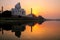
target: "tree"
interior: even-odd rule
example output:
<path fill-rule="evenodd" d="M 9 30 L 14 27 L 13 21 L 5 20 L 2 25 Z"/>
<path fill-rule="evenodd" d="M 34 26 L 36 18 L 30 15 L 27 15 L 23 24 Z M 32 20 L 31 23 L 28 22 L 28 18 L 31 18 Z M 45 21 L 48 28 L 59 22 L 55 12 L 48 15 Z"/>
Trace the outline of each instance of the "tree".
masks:
<path fill-rule="evenodd" d="M 6 10 L 6 12 L 5 10 L 2 14 L 2 17 L 11 17 L 12 15 L 11 16 L 11 11 Z"/>

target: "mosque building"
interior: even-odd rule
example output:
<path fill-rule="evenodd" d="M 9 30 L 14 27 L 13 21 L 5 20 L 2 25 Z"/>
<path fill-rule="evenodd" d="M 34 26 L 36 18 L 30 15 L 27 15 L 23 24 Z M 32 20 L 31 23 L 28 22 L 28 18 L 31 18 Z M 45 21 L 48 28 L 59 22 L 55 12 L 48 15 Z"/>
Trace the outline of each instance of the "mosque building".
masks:
<path fill-rule="evenodd" d="M 27 16 L 25 10 L 21 8 L 20 2 L 16 4 L 14 9 L 13 7 L 12 9 L 11 12 L 12 10 L 12 15 L 15 16 L 20 16 L 31 17 L 35 17 L 35 16 L 32 12 L 32 7 L 31 9 L 31 13 L 28 15 Z"/>
<path fill-rule="evenodd" d="M 11 9 L 13 10 L 10 11 L 12 11 L 12 15 L 15 16 L 26 16 L 26 13 L 24 9 L 22 9 L 20 3 L 18 3 L 14 6 L 16 7 Z"/>

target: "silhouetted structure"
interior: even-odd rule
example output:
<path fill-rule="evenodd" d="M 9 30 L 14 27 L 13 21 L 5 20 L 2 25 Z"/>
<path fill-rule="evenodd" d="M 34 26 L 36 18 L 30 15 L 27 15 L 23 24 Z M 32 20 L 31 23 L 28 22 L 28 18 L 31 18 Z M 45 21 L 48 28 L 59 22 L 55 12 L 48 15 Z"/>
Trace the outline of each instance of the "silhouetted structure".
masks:
<path fill-rule="evenodd" d="M 31 27 L 31 33 L 32 31 L 32 25 L 33 27 L 36 22 L 37 22 L 41 24 L 45 21 L 43 17 L 41 16 L 37 17 L 33 14 L 32 13 L 32 7 L 31 10 L 31 14 L 27 15 L 29 16 L 25 15 L 25 10 L 23 9 L 21 9 L 20 4 L 19 2 L 15 7 L 15 9 L 12 9 L 12 12 L 7 10 L 3 12 L 3 6 L 2 9 L 2 14 L 0 14 L 1 17 L 2 15 L 0 22 L 0 27 L 2 31 L 2 35 L 4 33 L 3 30 L 8 30 L 6 31 L 11 30 L 13 31 L 11 32 L 15 32 L 15 36 L 20 37 L 21 36 L 21 32 L 25 30 L 25 28 L 26 30 L 25 25 L 30 25 Z M 13 25 L 21 25 L 18 27 Z M 14 18 L 13 16 L 14 14 Z M 16 16 L 17 14 L 17 18 Z M 12 15 L 12 13 L 13 13 L 13 14 Z M 21 15 L 22 15 L 22 16 L 21 17 Z"/>
<path fill-rule="evenodd" d="M 38 22 L 28 22 L 26 23 L 27 22 L 24 23 L 15 24 L 20 26 L 13 26 L 13 24 L 9 23 L 0 24 L 0 29 L 2 32 L 2 34 L 4 34 L 3 30 L 9 31 L 10 30 L 13 32 L 15 32 L 15 37 L 16 35 L 19 39 L 21 35 L 21 31 L 22 32 L 27 28 L 24 26 L 29 25 L 31 26 L 31 31 L 32 33 L 32 28 L 35 24 L 35 23 L 39 22 L 37 21 Z M 42 24 L 44 22 L 40 22 L 38 23 Z"/>
<path fill-rule="evenodd" d="M 5 30 L 11 30 L 12 26 L 12 25 L 8 23 L 3 23 L 5 24 L 0 24 L 0 28 L 3 28 Z"/>
<path fill-rule="evenodd" d="M 2 11 L 0 12 L 3 12 L 3 5 L 2 7 Z"/>
<path fill-rule="evenodd" d="M 16 36 L 20 38 L 21 34 L 21 32 L 25 30 L 26 29 L 25 26 L 20 26 L 20 28 L 17 28 L 19 29 L 15 28 L 16 29 L 18 29 L 14 31 Z"/>
<path fill-rule="evenodd" d="M 38 20 L 39 18 L 40 20 L 45 18 L 41 17 L 43 16 L 38 16 Z"/>
<path fill-rule="evenodd" d="M 16 35 L 19 39 L 21 35 L 21 31 L 15 31 L 15 37 Z"/>
<path fill-rule="evenodd" d="M 20 38 L 21 34 L 21 32 L 25 30 L 26 29 L 24 24 L 24 26 L 18 26 L 20 27 L 9 25 L 11 24 L 2 24 L 4 25 L 0 25 L 0 29 L 2 32 L 2 34 L 4 34 L 3 30 L 9 31 L 7 30 L 12 30 L 12 32 L 15 32 L 15 35 Z"/>
<path fill-rule="evenodd" d="M 12 15 L 11 16 L 11 11 L 6 10 L 6 12 L 5 10 L 2 14 L 2 17 L 11 17 Z"/>
<path fill-rule="evenodd" d="M 35 24 L 35 22 L 28 23 L 29 26 L 31 26 L 31 33 L 33 30 L 32 29 L 34 28 L 32 28 Z"/>
<path fill-rule="evenodd" d="M 0 12 L 0 17 L 2 17 L 2 14 Z"/>

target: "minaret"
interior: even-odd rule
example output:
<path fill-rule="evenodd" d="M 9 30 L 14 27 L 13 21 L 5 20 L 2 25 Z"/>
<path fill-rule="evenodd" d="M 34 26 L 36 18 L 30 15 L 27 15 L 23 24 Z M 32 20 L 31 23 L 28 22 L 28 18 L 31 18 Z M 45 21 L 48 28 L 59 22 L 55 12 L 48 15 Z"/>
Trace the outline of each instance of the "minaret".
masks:
<path fill-rule="evenodd" d="M 3 12 L 3 6 L 0 8 L 2 8 L 1 13 Z M 4 32 L 3 31 L 3 27 L 1 30 L 2 30 L 2 35 Z"/>
<path fill-rule="evenodd" d="M 2 27 L 1 31 L 2 29 L 2 36 L 4 34 L 3 29 Z"/>
<path fill-rule="evenodd" d="M 32 31 L 32 25 L 31 27 L 31 33 Z"/>
<path fill-rule="evenodd" d="M 32 7 L 31 9 L 31 15 L 32 13 Z"/>
<path fill-rule="evenodd" d="M 31 16 L 32 14 L 32 7 L 31 9 Z M 31 33 L 32 31 L 32 25 L 31 27 Z"/>
<path fill-rule="evenodd" d="M 3 12 L 3 6 L 0 8 L 2 8 L 1 12 Z"/>

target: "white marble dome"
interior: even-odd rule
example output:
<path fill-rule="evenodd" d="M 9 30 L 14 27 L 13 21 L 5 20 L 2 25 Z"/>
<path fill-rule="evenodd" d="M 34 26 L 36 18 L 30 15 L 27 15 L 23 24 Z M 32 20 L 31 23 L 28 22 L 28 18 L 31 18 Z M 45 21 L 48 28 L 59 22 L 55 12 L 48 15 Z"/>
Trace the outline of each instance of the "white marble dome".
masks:
<path fill-rule="evenodd" d="M 20 2 L 19 4 L 18 2 L 15 6 L 15 8 L 12 8 L 12 15 L 19 16 L 19 15 L 22 16 L 26 16 L 25 10 L 21 8 Z"/>

